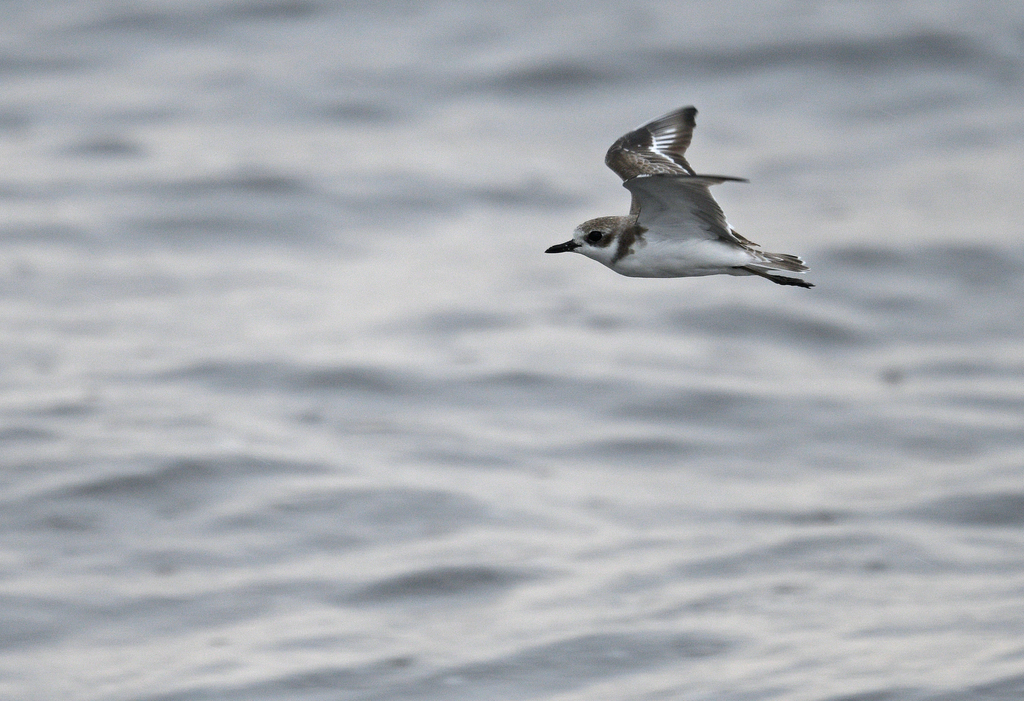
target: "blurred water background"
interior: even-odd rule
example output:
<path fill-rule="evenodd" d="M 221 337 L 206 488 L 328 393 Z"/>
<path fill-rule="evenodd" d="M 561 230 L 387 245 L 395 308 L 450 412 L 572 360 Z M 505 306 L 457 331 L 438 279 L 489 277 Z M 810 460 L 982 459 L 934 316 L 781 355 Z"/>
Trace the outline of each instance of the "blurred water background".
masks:
<path fill-rule="evenodd" d="M 0 698 L 81 701 L 484 699 L 754 701 L 963 701 L 1024 698 L 1024 33 L 1024 5 L 1014 0 L 595 2 L 520 0 L 506 3 L 294 0 L 5 1 L 0 34 Z M 715 190 L 734 227 L 769 250 L 802 254 L 816 289 L 783 288 L 757 278 L 629 280 L 579 256 L 544 256 L 584 218 L 626 212 L 629 195 L 602 162 L 605 148 L 627 129 L 686 103 L 700 108 L 690 160 L 697 170 L 751 178 Z"/>

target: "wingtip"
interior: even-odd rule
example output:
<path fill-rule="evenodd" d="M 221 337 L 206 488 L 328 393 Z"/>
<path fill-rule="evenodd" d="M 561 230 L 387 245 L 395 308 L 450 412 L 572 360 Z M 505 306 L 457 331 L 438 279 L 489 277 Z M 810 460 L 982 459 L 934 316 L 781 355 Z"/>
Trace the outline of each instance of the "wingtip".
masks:
<path fill-rule="evenodd" d="M 765 278 L 777 284 L 787 286 L 792 286 L 806 289 L 815 288 L 814 284 L 808 281 L 802 279 L 778 275 L 764 275 Z"/>
<path fill-rule="evenodd" d="M 677 120 L 681 120 L 684 126 L 691 128 L 695 127 L 695 117 L 698 112 L 696 107 L 691 105 L 677 108 L 645 124 L 645 127 L 667 121 Z"/>
<path fill-rule="evenodd" d="M 779 285 L 800 287 L 807 289 L 815 287 L 813 283 L 800 278 L 793 277 L 786 275 L 775 274 L 776 268 L 767 268 L 756 265 L 747 265 L 738 267 L 750 274 L 759 276 Z M 806 266 L 800 265 L 803 270 L 792 267 L 787 269 L 792 272 L 802 272 L 807 270 Z"/>

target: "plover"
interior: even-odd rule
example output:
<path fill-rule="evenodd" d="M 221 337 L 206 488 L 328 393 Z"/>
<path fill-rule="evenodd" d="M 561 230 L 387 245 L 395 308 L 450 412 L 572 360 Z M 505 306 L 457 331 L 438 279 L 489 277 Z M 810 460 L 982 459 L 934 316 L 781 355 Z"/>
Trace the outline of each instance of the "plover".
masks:
<path fill-rule="evenodd" d="M 546 253 L 576 252 L 598 261 L 620 274 L 635 277 L 684 277 L 720 274 L 760 276 L 778 284 L 810 288 L 812 284 L 802 279 L 778 273 L 804 273 L 809 268 L 795 255 L 766 252 L 734 230 L 710 192 L 710 186 L 729 181 L 747 182 L 744 178 L 696 174 L 684 157 L 695 126 L 696 108 L 690 106 L 675 110 L 624 135 L 611 146 L 605 157 L 605 164 L 624 180 L 623 185 L 632 193 L 632 204 L 628 216 L 607 216 L 589 220 L 576 228 L 572 240 L 547 248 Z"/>

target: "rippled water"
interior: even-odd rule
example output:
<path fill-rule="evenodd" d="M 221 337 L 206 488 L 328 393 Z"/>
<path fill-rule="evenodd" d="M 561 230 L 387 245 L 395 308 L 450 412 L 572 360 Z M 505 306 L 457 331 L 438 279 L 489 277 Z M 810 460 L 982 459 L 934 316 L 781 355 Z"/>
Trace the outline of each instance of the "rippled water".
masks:
<path fill-rule="evenodd" d="M 7 2 L 0 54 L 0 300 L 0 534 L 0 698 L 81 700 L 320 699 L 628 699 L 840 701 L 968 701 L 1024 698 L 1024 259 L 1020 165 L 1024 156 L 1024 11 L 1015 3 L 592 3 L 355 3 L 195 2 Z M 640 280 L 621 277 L 582 257 L 543 255 L 586 217 L 626 212 L 629 197 L 600 159 L 620 133 L 675 106 L 700 108 L 690 162 L 699 170 L 751 178 L 716 190 L 735 227 L 767 249 L 802 254 L 818 287 L 806 291 L 748 278 Z"/>

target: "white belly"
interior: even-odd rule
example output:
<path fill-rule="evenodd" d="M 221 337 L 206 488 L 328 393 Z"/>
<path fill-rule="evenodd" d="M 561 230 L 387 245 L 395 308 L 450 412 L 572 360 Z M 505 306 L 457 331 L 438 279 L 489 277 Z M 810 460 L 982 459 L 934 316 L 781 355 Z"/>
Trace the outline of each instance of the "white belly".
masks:
<path fill-rule="evenodd" d="M 631 253 L 607 265 L 616 272 L 630 277 L 684 277 L 720 274 L 744 274 L 735 269 L 755 261 L 753 256 L 744 250 L 717 240 L 668 240 L 648 242 L 644 245 L 636 245 Z"/>

